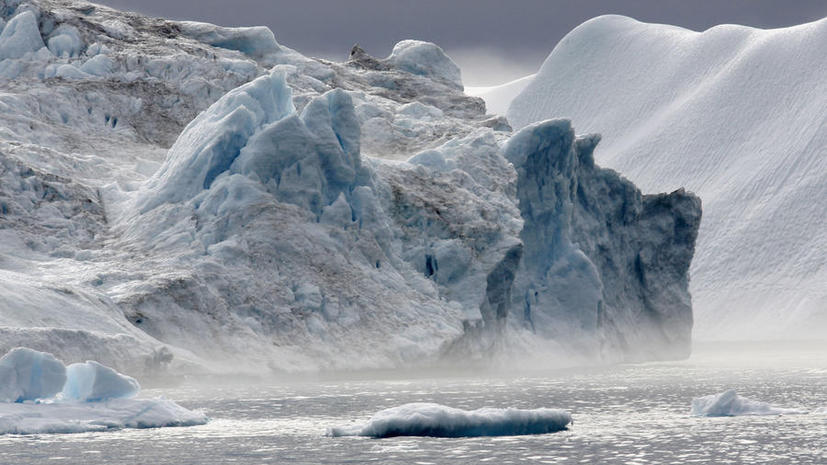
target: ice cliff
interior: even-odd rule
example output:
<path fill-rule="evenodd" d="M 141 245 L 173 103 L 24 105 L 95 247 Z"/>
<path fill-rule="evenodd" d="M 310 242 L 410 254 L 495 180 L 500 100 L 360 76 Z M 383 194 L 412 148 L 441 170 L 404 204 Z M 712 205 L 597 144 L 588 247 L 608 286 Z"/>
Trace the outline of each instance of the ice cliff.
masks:
<path fill-rule="evenodd" d="M 821 50 L 827 42 L 827 19 L 786 28 L 766 30 L 734 25 L 720 25 L 701 32 L 666 25 L 642 23 L 627 17 L 612 15 L 591 19 L 570 32 L 553 50 L 534 79 L 513 100 L 506 116 L 517 128 L 552 117 L 567 117 L 578 130 L 601 133 L 603 141 L 594 154 L 599 163 L 617 170 L 647 191 L 669 191 L 683 187 L 696 193 L 704 200 L 704 216 L 692 269 L 691 289 L 696 313 L 696 337 L 703 339 L 825 338 L 827 334 L 827 202 L 827 154 L 827 55 Z"/>
<path fill-rule="evenodd" d="M 9 41 L 17 57 L 0 62 L 4 127 L 0 131 L 0 235 L 0 346 L 26 345 L 74 360 L 94 358 L 127 373 L 154 374 L 173 363 L 180 370 L 274 371 L 400 367 L 438 363 L 520 361 L 536 366 L 607 360 L 669 358 L 688 354 L 692 317 L 687 275 L 700 218 L 700 200 L 680 190 L 667 195 L 645 195 L 615 172 L 597 167 L 591 157 L 599 136 L 577 136 L 567 120 L 548 120 L 513 133 L 503 118 L 486 114 L 482 100 L 463 94 L 459 70 L 438 46 L 421 41 L 402 41 L 387 59 L 373 58 L 357 46 L 344 64 L 308 58 L 276 42 L 271 32 L 262 28 L 231 28 L 150 18 L 84 3 L 45 0 L 3 4 L 3 20 L 25 22 L 33 14 L 45 46 L 28 51 Z"/>

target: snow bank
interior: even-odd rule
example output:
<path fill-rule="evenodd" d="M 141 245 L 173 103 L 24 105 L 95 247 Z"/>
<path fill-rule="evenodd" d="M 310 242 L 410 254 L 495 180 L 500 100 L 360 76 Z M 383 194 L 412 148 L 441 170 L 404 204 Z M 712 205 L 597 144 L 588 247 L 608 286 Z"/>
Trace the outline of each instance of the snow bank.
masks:
<path fill-rule="evenodd" d="M 529 410 L 510 408 L 483 408 L 471 411 L 454 408 L 432 403 L 411 403 L 377 412 L 366 424 L 330 429 L 328 434 L 335 437 L 342 436 L 365 436 L 379 438 L 401 436 L 463 437 L 490 436 L 504 436 L 538 434 L 544 434 L 564 430 L 572 420 L 570 414 L 563 410 L 543 408 Z"/>
<path fill-rule="evenodd" d="M 646 192 L 669 191 L 683 187 L 698 194 L 704 204 L 704 218 L 692 267 L 691 295 L 695 309 L 695 337 L 714 339 L 775 337 L 825 337 L 827 297 L 827 227 L 827 202 L 812 200 L 827 198 L 827 78 L 827 56 L 822 49 L 827 40 L 827 19 L 788 28 L 765 30 L 727 24 L 696 32 L 673 26 L 642 23 L 626 17 L 610 15 L 592 19 L 573 30 L 554 48 L 535 78 L 511 104 L 506 117 L 515 128 L 554 117 L 568 117 L 579 131 L 599 133 L 604 138 L 594 154 L 598 163 L 620 172 Z"/>
<path fill-rule="evenodd" d="M 72 364 L 66 367 L 52 355 L 25 348 L 15 348 L 0 360 L 0 434 L 71 433 L 123 428 L 138 428 L 197 425 L 206 423 L 207 419 L 203 413 L 190 411 L 167 399 L 127 399 L 136 395 L 140 388 L 137 381 L 110 368 L 93 361 Z"/>
<path fill-rule="evenodd" d="M 396 67 L 414 74 L 436 78 L 446 81 L 462 89 L 461 70 L 445 53 L 440 47 L 432 43 L 418 40 L 404 40 L 397 43 L 392 50 L 391 54 L 385 61 Z"/>
<path fill-rule="evenodd" d="M 138 382 L 133 378 L 121 374 L 112 369 L 94 361 L 88 361 L 84 363 L 75 363 L 66 367 L 66 383 L 62 389 L 62 398 L 84 401 L 98 401 L 115 398 L 128 398 L 136 396 L 140 389 Z"/>
<path fill-rule="evenodd" d="M 67 378 L 64 364 L 50 354 L 25 348 L 15 348 L 0 359 L 0 402 L 19 402 L 49 398 L 60 392 Z"/>
<path fill-rule="evenodd" d="M 722 393 L 693 399 L 692 404 L 692 414 L 696 416 L 718 417 L 725 416 L 760 415 L 774 415 L 807 413 L 803 410 L 775 407 L 770 404 L 738 396 L 734 390 L 729 390 Z"/>

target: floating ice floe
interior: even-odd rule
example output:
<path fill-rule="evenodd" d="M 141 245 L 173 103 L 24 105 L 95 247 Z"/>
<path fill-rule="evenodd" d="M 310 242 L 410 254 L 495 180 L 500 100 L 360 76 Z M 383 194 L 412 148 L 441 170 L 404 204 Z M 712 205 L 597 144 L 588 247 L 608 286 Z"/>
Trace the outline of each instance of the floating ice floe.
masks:
<path fill-rule="evenodd" d="M 404 405 L 383 410 L 374 414 L 367 423 L 353 426 L 332 428 L 327 432 L 331 436 L 366 436 L 376 438 L 403 436 L 460 437 L 523 435 L 551 433 L 564 430 L 572 420 L 571 415 L 565 410 L 542 408 L 535 409 L 497 408 L 483 408 L 469 411 L 445 406 L 433 403 L 410 403 Z"/>
<path fill-rule="evenodd" d="M 776 407 L 768 403 L 754 400 L 739 396 L 734 390 L 727 390 L 725 392 L 693 399 L 692 404 L 692 414 L 696 416 L 718 417 L 725 416 L 762 415 L 801 414 L 808 412 L 797 409 Z"/>
<path fill-rule="evenodd" d="M 72 364 L 66 367 L 52 355 L 25 348 L 14 348 L 0 360 L 0 434 L 72 433 L 127 428 L 142 428 L 172 426 L 189 426 L 207 423 L 207 418 L 203 413 L 188 410 L 167 399 L 132 399 L 141 390 L 137 381 L 110 368 L 93 361 Z"/>

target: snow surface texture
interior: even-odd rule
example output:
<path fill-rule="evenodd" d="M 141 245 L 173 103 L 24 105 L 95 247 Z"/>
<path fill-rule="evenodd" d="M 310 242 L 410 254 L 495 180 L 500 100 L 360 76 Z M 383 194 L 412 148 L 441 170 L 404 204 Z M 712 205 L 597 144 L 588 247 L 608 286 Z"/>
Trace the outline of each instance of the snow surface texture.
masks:
<path fill-rule="evenodd" d="M 207 419 L 202 413 L 190 411 L 166 399 L 131 400 L 138 392 L 140 388 L 136 380 L 93 361 L 65 366 L 51 354 L 20 347 L 8 352 L 0 361 L 0 434 L 72 433 L 125 428 L 141 428 L 171 426 L 187 426 L 207 423 Z"/>
<path fill-rule="evenodd" d="M 513 99 L 523 91 L 529 85 L 536 75 L 532 74 L 497 86 L 477 87 L 465 87 L 465 93 L 469 95 L 481 98 L 485 101 L 486 107 L 489 112 L 500 115 L 506 115 L 508 109 Z"/>
<path fill-rule="evenodd" d="M 226 370 L 260 373 L 273 371 L 402 367 L 442 362 L 521 363 L 532 366 L 687 355 L 691 315 L 685 277 L 701 212 L 697 199 L 684 192 L 646 197 L 615 173 L 595 166 L 590 156 L 598 137 L 576 138 L 568 121 L 551 121 L 513 135 L 503 117 L 487 115 L 483 100 L 463 94 L 458 70 L 436 45 L 406 40 L 386 59 L 373 58 L 356 46 L 344 64 L 307 58 L 280 44 L 263 28 L 233 28 L 149 18 L 80 2 L 39 0 L 3 8 L 5 20 L 31 10 L 48 47 L 0 63 L 0 239 L 0 349 L 24 344 L 74 362 L 93 358 L 122 372 L 150 377 L 172 366 L 175 372 Z M 95 397 L 94 390 L 77 383 L 75 397 Z"/>
<path fill-rule="evenodd" d="M 738 396 L 734 390 L 729 390 L 722 393 L 693 399 L 692 404 L 692 414 L 696 416 L 717 417 L 728 416 L 761 415 L 803 414 L 808 412 L 797 409 L 775 407 L 767 403 L 754 400 Z"/>
<path fill-rule="evenodd" d="M 366 424 L 329 429 L 328 434 L 335 437 L 342 436 L 366 436 L 376 438 L 403 436 L 458 437 L 501 436 L 544 434 L 564 430 L 572 420 L 571 415 L 563 410 L 543 408 L 529 410 L 510 408 L 485 408 L 469 411 L 431 403 L 412 403 L 376 412 Z"/>
<path fill-rule="evenodd" d="M 603 141 L 595 153 L 597 161 L 618 170 L 646 191 L 669 191 L 682 186 L 703 198 L 704 213 L 690 287 L 696 312 L 696 335 L 701 338 L 825 337 L 827 328 L 827 240 L 827 202 L 827 162 L 827 56 L 821 51 L 827 43 L 827 19 L 786 29 L 763 30 L 731 25 L 717 26 L 700 33 L 676 27 L 642 23 L 620 16 L 602 16 L 584 23 L 562 40 L 549 56 L 536 77 L 513 102 L 506 116 L 516 128 L 551 117 L 570 117 L 577 130 L 602 133 Z"/>

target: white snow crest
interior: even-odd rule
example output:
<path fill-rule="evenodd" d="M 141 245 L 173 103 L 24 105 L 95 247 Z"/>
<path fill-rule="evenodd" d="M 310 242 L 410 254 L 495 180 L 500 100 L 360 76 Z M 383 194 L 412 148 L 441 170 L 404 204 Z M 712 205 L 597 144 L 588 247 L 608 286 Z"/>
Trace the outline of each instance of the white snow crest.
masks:
<path fill-rule="evenodd" d="M 767 415 L 800 414 L 807 412 L 797 409 L 776 407 L 768 403 L 755 400 L 739 396 L 735 390 L 727 390 L 725 392 L 693 399 L 692 404 L 692 414 L 696 416 L 716 417 L 729 416 L 756 415 Z"/>
<path fill-rule="evenodd" d="M 377 438 L 401 436 L 461 437 L 543 434 L 564 430 L 572 420 L 570 414 L 564 410 L 543 408 L 529 410 L 512 408 L 483 408 L 469 411 L 433 403 L 411 403 L 377 412 L 366 424 L 347 427 L 332 428 L 327 432 L 331 436 L 365 436 Z"/>

